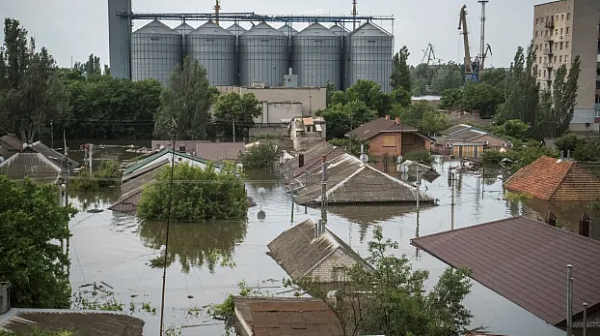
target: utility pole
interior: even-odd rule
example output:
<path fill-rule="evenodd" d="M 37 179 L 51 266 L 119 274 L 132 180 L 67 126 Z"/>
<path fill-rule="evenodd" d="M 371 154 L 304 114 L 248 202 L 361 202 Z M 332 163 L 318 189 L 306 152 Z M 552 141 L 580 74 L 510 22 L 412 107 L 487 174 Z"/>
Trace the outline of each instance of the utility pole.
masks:
<path fill-rule="evenodd" d="M 482 73 L 486 55 L 485 52 L 485 36 L 486 14 L 486 4 L 490 1 L 488 0 L 477 0 L 479 1 L 477 2 L 481 4 L 481 20 L 480 43 L 480 51 L 479 55 L 481 60 L 480 65 L 480 70 L 479 68 L 480 73 Z"/>
<path fill-rule="evenodd" d="M 573 279 L 572 274 L 573 270 L 573 266 L 569 264 L 568 266 L 567 264 L 567 336 L 571 336 L 573 335 L 572 330 L 572 312 L 573 290 Z"/>
<path fill-rule="evenodd" d="M 358 13 L 357 10 L 357 0 L 353 0 L 353 9 L 352 13 L 353 19 L 353 31 L 356 30 L 356 25 L 357 23 L 356 18 Z"/>
<path fill-rule="evenodd" d="M 450 173 L 451 181 L 451 186 L 452 190 L 451 197 L 451 229 L 454 230 L 454 222 L 455 202 L 455 176 L 454 172 L 451 171 Z"/>
<path fill-rule="evenodd" d="M 235 120 L 233 120 L 232 123 L 233 140 L 234 144 L 236 141 L 236 135 Z"/>
<path fill-rule="evenodd" d="M 419 167 L 419 163 L 416 163 L 417 169 L 416 176 L 417 174 L 417 184 L 416 202 L 417 208 L 417 216 L 418 216 L 420 208 L 420 176 Z"/>
<path fill-rule="evenodd" d="M 53 124 L 53 120 L 50 120 L 51 132 L 51 148 L 55 149 L 54 148 L 54 141 Z"/>

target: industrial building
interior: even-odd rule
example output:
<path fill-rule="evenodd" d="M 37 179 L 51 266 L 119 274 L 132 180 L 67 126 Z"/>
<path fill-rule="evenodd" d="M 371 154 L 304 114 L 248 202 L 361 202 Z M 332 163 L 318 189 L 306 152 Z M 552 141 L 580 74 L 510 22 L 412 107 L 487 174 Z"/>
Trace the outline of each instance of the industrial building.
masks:
<path fill-rule="evenodd" d="M 109 0 L 109 38 L 111 74 L 117 77 L 138 80 L 153 78 L 167 86 L 172 71 L 186 57 L 199 62 L 206 68 L 210 83 L 215 86 L 306 87 L 324 87 L 328 83 L 334 83 L 338 89 L 344 89 L 353 85 L 359 80 L 371 80 L 379 83 L 386 92 L 391 91 L 390 76 L 392 71 L 393 35 L 374 22 L 393 21 L 393 17 L 354 16 L 317 16 L 259 15 L 252 13 L 186 13 L 171 14 L 151 13 L 145 14 L 133 13 L 130 0 Z M 153 20 L 132 33 L 132 20 L 149 20 Z M 310 25 L 300 31 L 292 27 L 292 23 L 307 23 Z M 177 28 L 170 28 L 164 21 L 183 21 Z M 343 26 L 348 22 L 352 22 L 355 29 L 351 32 Z M 218 23 L 231 20 L 232 25 L 225 29 Z M 192 21 L 204 22 L 196 29 L 188 24 Z M 273 22 L 284 23 L 278 30 L 272 26 Z M 244 21 L 249 29 L 243 28 Z"/>
<path fill-rule="evenodd" d="M 534 6 L 533 39 L 534 47 L 536 51 L 536 64 L 538 68 L 537 78 L 542 89 L 551 88 L 554 80 L 556 71 L 564 64 L 568 71 L 573 60 L 579 55 L 581 62 L 581 70 L 578 83 L 579 87 L 573 119 L 571 123 L 571 129 L 575 131 L 600 131 L 600 72 L 599 68 L 600 54 L 599 34 L 600 6 L 600 1 L 596 0 L 587 1 L 561 0 Z"/>

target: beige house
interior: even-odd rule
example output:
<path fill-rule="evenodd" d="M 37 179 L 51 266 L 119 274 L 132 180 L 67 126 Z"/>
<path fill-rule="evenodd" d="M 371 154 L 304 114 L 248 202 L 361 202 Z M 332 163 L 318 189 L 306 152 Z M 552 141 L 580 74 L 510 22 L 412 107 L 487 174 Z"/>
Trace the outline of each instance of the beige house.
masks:
<path fill-rule="evenodd" d="M 570 69 L 572 61 L 579 55 L 581 62 L 581 70 L 578 83 L 578 92 L 574 115 L 571 125 L 571 129 L 577 131 L 599 131 L 600 121 L 600 75 L 598 71 L 598 61 L 600 61 L 598 42 L 599 38 L 600 1 L 560 0 L 534 6 L 533 33 L 533 42 L 536 53 L 535 64 L 538 68 L 537 78 L 542 89 L 551 88 L 554 80 L 556 71 L 563 65 Z"/>
<path fill-rule="evenodd" d="M 443 154 L 452 155 L 458 158 L 471 158 L 473 159 L 480 158 L 484 150 L 489 149 L 499 150 L 511 148 L 512 144 L 509 140 L 496 136 L 488 132 L 469 125 L 462 124 L 450 128 L 442 132 L 440 136 L 436 138 L 438 148 Z"/>

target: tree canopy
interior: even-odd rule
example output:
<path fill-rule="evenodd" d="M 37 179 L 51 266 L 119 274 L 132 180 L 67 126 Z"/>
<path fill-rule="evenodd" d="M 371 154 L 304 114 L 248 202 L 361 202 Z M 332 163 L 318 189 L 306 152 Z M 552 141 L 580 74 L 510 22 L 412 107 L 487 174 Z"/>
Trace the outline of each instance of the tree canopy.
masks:
<path fill-rule="evenodd" d="M 233 128 L 235 127 L 237 137 L 249 137 L 249 131 L 254 125 L 254 118 L 258 117 L 262 115 L 262 108 L 259 102 L 253 93 L 247 93 L 240 96 L 238 93 L 232 92 L 227 94 L 221 95 L 217 98 L 214 108 L 214 121 L 215 125 L 219 130 L 221 134 L 228 137 L 233 136 Z"/>
<path fill-rule="evenodd" d="M 0 244 L 0 282 L 10 282 L 12 286 L 11 291 L 11 304 L 15 307 L 40 308 L 70 308 L 70 286 L 68 277 L 69 257 L 63 248 L 56 243 L 70 237 L 68 222 L 77 211 L 70 206 L 66 207 L 58 205 L 58 187 L 47 184 L 40 184 L 28 179 L 24 181 L 13 181 L 4 176 L 0 176 L 0 213 L 0 230 L 2 234 L 2 244 Z"/>
<path fill-rule="evenodd" d="M 407 92 L 412 92 L 412 85 L 410 75 L 409 67 L 407 64 L 408 58 L 410 54 L 407 47 L 403 46 L 399 52 L 394 55 L 393 62 L 393 68 L 391 78 L 391 85 L 395 90 L 400 88 Z"/>

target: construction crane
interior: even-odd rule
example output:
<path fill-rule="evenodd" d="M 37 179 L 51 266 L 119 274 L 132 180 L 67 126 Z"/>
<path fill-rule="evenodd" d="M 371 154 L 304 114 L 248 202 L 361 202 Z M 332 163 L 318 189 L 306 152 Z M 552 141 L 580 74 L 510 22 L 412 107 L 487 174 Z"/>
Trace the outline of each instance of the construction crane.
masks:
<path fill-rule="evenodd" d="M 486 48 L 481 57 L 480 58 L 480 74 L 484 68 L 484 64 L 486 59 L 487 59 L 488 51 L 490 55 L 493 55 L 491 47 L 489 44 L 486 44 Z"/>
<path fill-rule="evenodd" d="M 465 68 L 465 82 L 477 82 L 479 73 L 479 63 L 477 59 L 473 62 L 471 61 L 470 48 L 468 34 L 467 20 L 466 15 L 467 17 L 466 5 L 463 5 L 460 12 L 459 26 L 458 29 L 461 30 L 462 28 L 462 33 L 464 42 L 465 56 L 464 60 Z"/>
<path fill-rule="evenodd" d="M 432 61 L 436 59 L 434 48 L 432 44 L 430 42 L 425 50 L 422 50 L 424 55 L 422 59 L 421 64 L 425 63 L 425 59 L 427 59 L 427 64 L 429 65 L 431 62 Z"/>
<path fill-rule="evenodd" d="M 221 0 L 216 0 L 216 3 L 214 7 L 215 13 L 215 21 L 218 26 L 219 24 L 219 13 L 221 8 L 220 4 Z"/>
<path fill-rule="evenodd" d="M 488 0 L 477 0 L 479 1 L 477 2 L 481 4 L 481 17 L 480 40 L 480 48 L 479 57 L 481 60 L 480 69 L 480 73 L 483 71 L 484 67 L 485 53 L 486 55 L 487 50 L 485 50 L 486 45 L 485 40 L 486 15 L 486 4 L 490 1 Z"/>

